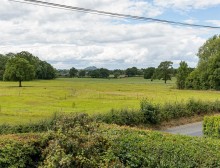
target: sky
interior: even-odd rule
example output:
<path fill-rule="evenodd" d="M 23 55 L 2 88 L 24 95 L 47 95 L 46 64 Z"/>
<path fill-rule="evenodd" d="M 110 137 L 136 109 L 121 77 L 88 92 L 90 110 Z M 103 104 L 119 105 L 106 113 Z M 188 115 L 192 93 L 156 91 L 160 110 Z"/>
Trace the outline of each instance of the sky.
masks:
<path fill-rule="evenodd" d="M 5 54 L 11 52 L 18 53 L 16 52 L 27 51 L 50 63 L 57 69 L 68 69 L 72 67 L 82 69 L 91 66 L 95 66 L 99 68 L 118 69 L 124 69 L 135 66 L 139 68 L 156 67 L 163 61 L 172 61 L 174 67 L 178 67 L 180 61 L 186 61 L 190 67 L 196 67 L 198 61 L 197 52 L 207 39 L 220 32 L 220 29 L 209 29 L 178 26 L 146 21 L 139 21 L 82 13 L 75 11 L 64 10 L 13 2 L 8 0 L 0 0 L 0 53 Z M 122 0 L 65 0 L 64 2 L 60 0 L 44 0 L 44 1 L 97 10 L 125 14 L 175 21 L 194 24 L 201 24 L 215 26 L 220 26 L 220 0 L 211 1 L 205 0 Z"/>

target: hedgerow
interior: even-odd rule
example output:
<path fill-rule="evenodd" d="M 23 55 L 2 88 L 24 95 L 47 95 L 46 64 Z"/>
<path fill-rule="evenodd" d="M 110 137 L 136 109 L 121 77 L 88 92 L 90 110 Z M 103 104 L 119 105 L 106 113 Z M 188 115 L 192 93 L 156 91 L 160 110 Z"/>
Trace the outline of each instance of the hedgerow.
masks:
<path fill-rule="evenodd" d="M 122 128 L 117 126 L 108 126 L 102 131 L 110 138 L 112 138 L 113 144 L 114 153 L 118 157 L 125 167 L 139 168 L 140 167 L 148 167 L 152 168 L 159 167 L 178 167 L 182 168 L 189 167 L 220 167 L 220 141 L 217 140 L 201 138 L 167 134 L 151 131 L 149 131 L 126 127 Z"/>
<path fill-rule="evenodd" d="M 161 122 L 165 121 L 169 121 L 173 119 L 178 119 L 182 117 L 189 117 L 197 115 L 204 115 L 213 113 L 220 112 L 220 101 L 217 100 L 213 102 L 197 100 L 191 99 L 186 102 L 174 102 L 166 103 L 162 105 L 153 103 L 145 99 L 141 101 L 140 106 L 140 110 L 131 110 L 127 109 L 119 110 L 111 110 L 110 112 L 97 115 L 93 116 L 95 118 L 99 121 L 101 121 L 110 124 L 126 125 L 130 126 L 147 125 L 153 125 L 157 124 L 158 126 Z"/>
<path fill-rule="evenodd" d="M 209 137 L 220 138 L 220 116 L 206 116 L 205 118 L 204 116 L 203 127 L 203 131 L 205 136 Z"/>
<path fill-rule="evenodd" d="M 54 125 L 53 129 L 44 133 L 36 134 L 37 133 L 6 135 L 0 136 L 0 167 L 33 167 L 45 168 L 50 167 L 59 168 L 86 167 L 84 168 L 107 167 L 129 167 L 133 168 L 140 167 L 209 167 L 220 167 L 220 141 L 215 139 L 190 137 L 149 131 L 128 127 L 120 127 L 116 125 L 110 125 L 97 123 L 85 114 L 80 114 L 72 116 L 60 116 Z"/>
<path fill-rule="evenodd" d="M 8 135 L 0 136 L 0 167 L 3 168 L 9 168 L 7 167 L 16 168 L 22 168 L 26 167 L 33 168 L 38 167 L 39 164 L 42 158 L 41 156 L 42 154 L 42 149 L 46 146 L 47 140 L 47 138 L 49 137 L 38 134 L 22 134 L 18 135 Z"/>

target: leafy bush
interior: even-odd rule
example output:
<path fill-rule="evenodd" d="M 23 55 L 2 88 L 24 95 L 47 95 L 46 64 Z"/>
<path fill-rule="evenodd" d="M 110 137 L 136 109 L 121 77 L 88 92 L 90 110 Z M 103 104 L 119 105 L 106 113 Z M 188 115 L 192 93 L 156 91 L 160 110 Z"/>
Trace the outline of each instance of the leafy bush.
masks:
<path fill-rule="evenodd" d="M 117 126 L 107 126 L 103 131 L 108 137 L 112 139 L 113 143 L 112 142 L 115 155 L 119 157 L 120 161 L 122 162 L 125 167 L 139 168 L 140 167 L 148 167 L 152 168 L 157 167 L 220 167 L 220 141 L 217 140 L 200 138 L 166 134 L 137 129 L 116 127 Z"/>
<path fill-rule="evenodd" d="M 160 108 L 161 117 L 161 121 L 168 121 L 172 119 L 175 119 L 183 117 L 188 116 L 186 107 L 184 103 L 176 102 L 172 102 L 174 103 L 166 103 L 161 107 Z"/>
<path fill-rule="evenodd" d="M 154 104 L 145 99 L 141 101 L 140 107 L 141 111 L 144 115 L 144 117 L 145 121 L 150 123 L 151 124 L 158 124 L 160 121 L 160 110 L 158 105 L 154 105 Z"/>
<path fill-rule="evenodd" d="M 20 135 L 8 135 L 0 136 L 0 167 L 4 168 L 9 167 L 23 168 L 24 167 L 30 167 L 32 168 L 37 167 L 41 159 L 41 150 L 46 144 L 47 140 L 45 140 L 49 137 L 36 134 L 24 134 Z"/>
<path fill-rule="evenodd" d="M 65 116 L 61 117 L 55 125 L 55 130 L 52 134 L 53 138 L 49 141 L 49 145 L 44 149 L 43 153 L 43 157 L 44 161 L 42 163 L 40 167 L 42 168 L 53 167 L 65 168 L 78 167 L 92 168 L 99 167 L 119 166 L 120 166 L 120 163 L 116 156 L 113 153 L 111 147 L 112 146 L 107 138 L 103 137 L 98 131 L 98 124 L 94 123 L 86 114 L 81 114 L 74 116 Z"/>
<path fill-rule="evenodd" d="M 220 138 L 220 116 L 207 116 L 204 118 L 203 125 L 203 131 L 205 135 L 209 137 Z"/>
<path fill-rule="evenodd" d="M 189 114 L 205 114 L 211 112 L 213 112 L 214 108 L 215 107 L 213 107 L 211 102 L 203 102 L 199 100 L 190 99 L 186 104 L 187 112 L 188 110 Z"/>
<path fill-rule="evenodd" d="M 142 130 L 135 128 L 125 127 L 121 127 L 114 125 L 110 125 L 95 123 L 87 114 L 79 114 L 72 116 L 61 116 L 54 122 L 53 129 L 43 134 L 35 134 L 31 133 L 27 134 L 8 135 L 0 136 L 0 167 L 37 167 L 41 168 L 54 167 L 64 168 L 79 167 L 91 168 L 96 167 L 132 167 L 130 168 L 142 167 L 220 167 L 220 141 L 207 138 L 199 138 L 176 135 L 172 135 L 151 131 Z"/>
<path fill-rule="evenodd" d="M 110 124 L 126 125 L 133 126 L 141 125 L 145 124 L 145 120 L 144 115 L 142 112 L 134 110 L 124 109 L 118 110 L 112 109 L 110 112 L 103 114 L 94 115 L 93 117 L 98 121 L 104 122 Z"/>
<path fill-rule="evenodd" d="M 97 115 L 94 115 L 93 118 L 94 118 L 98 121 L 104 122 L 110 124 L 126 125 L 131 126 L 135 126 L 151 124 L 159 124 L 164 121 L 169 121 L 173 119 L 177 119 L 183 117 L 190 117 L 196 115 L 201 115 L 208 114 L 216 112 L 220 112 L 220 101 L 217 100 L 213 102 L 206 102 L 199 100 L 190 99 L 189 101 L 185 102 L 178 102 L 166 103 L 163 105 L 155 104 L 151 102 L 146 99 L 145 99 L 141 101 L 140 106 L 140 110 L 130 110 L 126 109 L 118 110 L 111 110 L 110 112 Z"/>
<path fill-rule="evenodd" d="M 53 129 L 53 127 L 57 119 L 57 117 L 55 114 L 51 119 L 47 120 L 40 121 L 36 123 L 32 123 L 19 125 L 13 125 L 15 126 L 9 125 L 5 125 L 7 124 L 0 125 L 0 135 L 3 134 L 9 134 L 22 133 L 39 132 L 45 132 L 49 130 Z"/>

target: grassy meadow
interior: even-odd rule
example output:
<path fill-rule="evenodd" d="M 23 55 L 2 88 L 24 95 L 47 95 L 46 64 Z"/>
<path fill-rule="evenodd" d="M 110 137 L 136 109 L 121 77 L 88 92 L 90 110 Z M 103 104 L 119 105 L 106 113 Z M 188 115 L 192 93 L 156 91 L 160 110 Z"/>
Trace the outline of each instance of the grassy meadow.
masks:
<path fill-rule="evenodd" d="M 220 92 L 216 91 L 205 91 L 183 90 L 179 90 L 175 89 L 175 81 L 170 81 L 166 84 L 162 81 L 156 80 L 152 82 L 141 78 L 106 79 L 76 78 L 73 79 L 69 78 L 59 78 L 61 79 L 49 80 L 38 80 L 27 82 L 23 82 L 23 88 L 18 88 L 18 82 L 0 82 L 0 124 L 16 124 L 32 122 L 48 118 L 55 113 L 60 113 L 85 112 L 89 114 L 109 112 L 112 109 L 121 109 L 125 108 L 134 109 L 138 109 L 140 105 L 140 100 L 146 98 L 156 103 L 162 103 L 176 101 L 184 101 L 192 98 L 196 99 L 214 101 L 220 98 Z"/>

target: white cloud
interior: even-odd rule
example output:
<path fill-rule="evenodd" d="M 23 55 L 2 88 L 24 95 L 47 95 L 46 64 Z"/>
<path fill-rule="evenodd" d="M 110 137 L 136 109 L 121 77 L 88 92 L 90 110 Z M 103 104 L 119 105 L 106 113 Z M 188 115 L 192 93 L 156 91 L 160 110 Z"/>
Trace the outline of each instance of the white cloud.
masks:
<path fill-rule="evenodd" d="M 0 24 L 5 26 L 0 26 L 0 53 L 28 51 L 51 63 L 57 68 L 69 68 L 73 66 L 79 68 L 83 68 L 94 65 L 99 67 L 116 68 L 125 68 L 133 66 L 143 67 L 156 66 L 162 61 L 171 60 L 176 64 L 181 60 L 188 61 L 191 66 L 195 66 L 197 61 L 196 52 L 205 40 L 200 36 L 209 33 L 205 30 L 175 27 L 168 25 L 155 23 L 135 22 L 124 20 L 114 19 L 107 17 L 55 9 L 27 5 L 14 3 L 3 0 L 0 9 Z M 160 15 L 162 13 L 161 8 L 153 5 L 146 1 L 114 0 L 96 0 L 92 1 L 88 0 L 84 1 L 76 0 L 77 1 L 68 0 L 62 3 L 69 5 L 121 13 L 151 17 Z M 58 0 L 52 0 L 49 2 L 60 3 Z"/>
<path fill-rule="evenodd" d="M 220 20 L 208 20 L 205 22 L 210 23 L 211 23 L 216 26 L 220 26 Z"/>
<path fill-rule="evenodd" d="M 173 8 L 185 10 L 192 9 L 199 9 L 211 7 L 216 5 L 220 5 L 220 0 L 212 0 L 214 1 L 206 0 L 154 0 L 155 5 L 157 5 L 163 7 L 168 8 L 172 7 Z"/>

